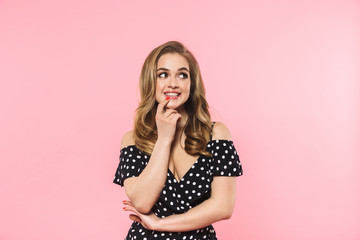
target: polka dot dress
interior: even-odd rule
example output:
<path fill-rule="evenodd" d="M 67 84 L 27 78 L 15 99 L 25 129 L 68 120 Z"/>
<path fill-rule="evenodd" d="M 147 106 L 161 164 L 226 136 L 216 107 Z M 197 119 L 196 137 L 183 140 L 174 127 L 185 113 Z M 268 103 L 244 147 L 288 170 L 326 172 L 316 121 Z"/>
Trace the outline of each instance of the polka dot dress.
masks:
<path fill-rule="evenodd" d="M 238 176 L 242 175 L 242 167 L 239 158 L 232 141 L 228 140 L 210 140 L 207 145 L 207 150 L 212 153 L 213 157 L 208 157 L 201 155 L 186 173 L 181 180 L 177 181 L 172 172 L 168 170 L 165 184 L 160 197 L 153 207 L 152 210 L 156 216 L 163 218 L 175 214 L 180 214 L 185 212 L 206 200 L 210 197 L 211 187 L 211 183 L 214 176 Z M 203 239 L 213 240 L 217 239 L 215 231 L 212 225 L 196 230 L 185 232 L 165 232 L 151 231 L 146 229 L 139 223 L 133 222 L 129 230 L 125 240 L 154 240 L 158 239 L 165 240 L 205 240 Z M 125 179 L 129 177 L 136 177 L 144 170 L 150 158 L 150 156 L 140 151 L 135 145 L 124 147 L 120 152 L 120 161 L 115 176 L 114 183 L 118 184 L 122 186 Z"/>

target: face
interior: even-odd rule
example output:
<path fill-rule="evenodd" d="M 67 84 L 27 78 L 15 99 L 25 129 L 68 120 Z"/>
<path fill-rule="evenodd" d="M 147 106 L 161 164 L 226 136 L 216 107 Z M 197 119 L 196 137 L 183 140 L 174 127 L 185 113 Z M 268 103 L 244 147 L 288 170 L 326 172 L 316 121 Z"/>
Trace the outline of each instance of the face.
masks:
<path fill-rule="evenodd" d="M 191 82 L 188 62 L 185 57 L 179 54 L 175 53 L 168 53 L 161 56 L 158 61 L 157 66 L 156 96 L 156 100 L 158 103 L 163 101 L 166 97 L 170 97 L 170 101 L 167 105 L 167 108 L 176 109 L 183 109 L 185 103 L 189 98 Z"/>

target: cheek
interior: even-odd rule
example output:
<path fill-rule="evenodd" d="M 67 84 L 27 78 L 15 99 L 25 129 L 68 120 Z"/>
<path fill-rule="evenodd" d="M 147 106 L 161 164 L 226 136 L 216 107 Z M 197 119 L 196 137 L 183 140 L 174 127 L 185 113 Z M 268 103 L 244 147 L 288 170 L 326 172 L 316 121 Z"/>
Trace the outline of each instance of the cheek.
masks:
<path fill-rule="evenodd" d="M 160 99 L 162 95 L 163 88 L 163 84 L 159 83 L 159 81 L 157 81 L 156 86 L 156 99 L 158 102 L 162 99 Z"/>

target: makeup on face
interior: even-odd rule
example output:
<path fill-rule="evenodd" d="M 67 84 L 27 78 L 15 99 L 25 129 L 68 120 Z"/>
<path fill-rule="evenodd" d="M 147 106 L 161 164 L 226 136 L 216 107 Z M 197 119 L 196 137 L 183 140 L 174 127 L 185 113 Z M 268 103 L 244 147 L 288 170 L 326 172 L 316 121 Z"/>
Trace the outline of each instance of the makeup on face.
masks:
<path fill-rule="evenodd" d="M 156 100 L 160 102 L 168 98 L 170 100 L 166 107 L 176 109 L 182 107 L 189 97 L 190 91 L 191 79 L 190 81 L 189 65 L 185 57 L 179 54 L 175 54 L 169 53 L 161 56 L 157 64 L 156 75 L 157 73 L 156 90 Z"/>

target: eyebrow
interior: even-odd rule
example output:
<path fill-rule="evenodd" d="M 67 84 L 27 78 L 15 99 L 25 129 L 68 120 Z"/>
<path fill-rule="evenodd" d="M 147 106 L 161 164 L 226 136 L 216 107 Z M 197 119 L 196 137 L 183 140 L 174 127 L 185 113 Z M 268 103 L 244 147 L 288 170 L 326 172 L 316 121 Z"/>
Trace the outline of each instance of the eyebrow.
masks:
<path fill-rule="evenodd" d="M 188 72 L 190 71 L 185 67 L 181 67 L 183 68 L 179 68 L 178 71 L 184 70 Z M 160 71 L 161 70 L 165 71 L 169 71 L 169 69 L 163 68 L 159 68 L 155 71 Z"/>

